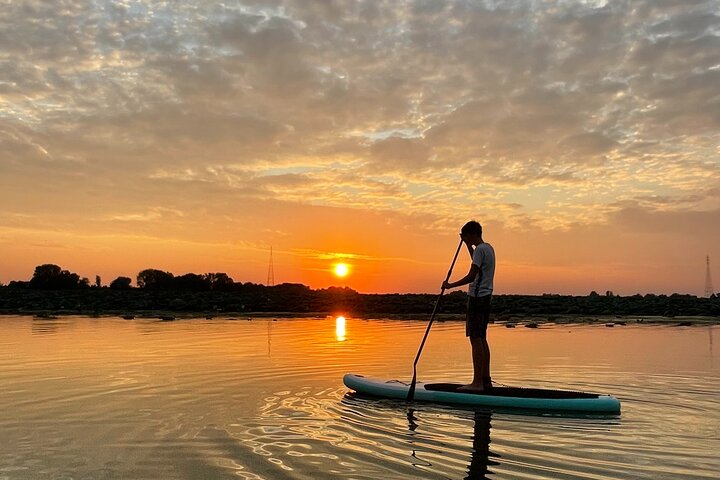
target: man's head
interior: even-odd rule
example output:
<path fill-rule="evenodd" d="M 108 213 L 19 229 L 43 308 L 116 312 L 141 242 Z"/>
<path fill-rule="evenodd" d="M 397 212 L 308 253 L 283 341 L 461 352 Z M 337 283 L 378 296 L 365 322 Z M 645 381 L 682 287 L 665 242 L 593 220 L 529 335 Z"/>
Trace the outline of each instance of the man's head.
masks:
<path fill-rule="evenodd" d="M 482 242 L 482 227 L 480 223 L 474 220 L 468 222 L 462 227 L 461 232 L 461 236 L 463 240 L 476 245 Z"/>

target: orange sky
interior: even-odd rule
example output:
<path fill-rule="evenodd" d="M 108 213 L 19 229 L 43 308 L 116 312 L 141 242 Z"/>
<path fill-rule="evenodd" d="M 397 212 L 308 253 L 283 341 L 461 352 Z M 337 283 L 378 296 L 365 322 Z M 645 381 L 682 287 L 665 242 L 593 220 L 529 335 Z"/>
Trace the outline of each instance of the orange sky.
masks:
<path fill-rule="evenodd" d="M 713 4 L 590 1 L 485 5 L 481 2 L 284 2 L 267 0 L 243 5 L 118 3 L 6 5 L 0 13 L 0 66 L 0 282 L 30 278 L 36 264 L 55 263 L 92 279 L 98 273 L 106 284 L 119 275 L 134 277 L 143 268 L 159 268 L 175 273 L 223 271 L 238 281 L 266 282 L 270 245 L 274 249 L 275 282 L 300 282 L 316 288 L 341 284 L 363 292 L 436 292 L 455 250 L 458 228 L 470 218 L 481 221 L 498 257 L 496 293 L 673 293 L 703 294 L 706 254 L 711 255 L 716 282 L 720 282 L 720 116 L 720 61 Z M 329 272 L 339 258 L 351 265 L 351 274 L 341 281 Z M 466 254 L 459 260 L 457 277 L 469 266 Z"/>

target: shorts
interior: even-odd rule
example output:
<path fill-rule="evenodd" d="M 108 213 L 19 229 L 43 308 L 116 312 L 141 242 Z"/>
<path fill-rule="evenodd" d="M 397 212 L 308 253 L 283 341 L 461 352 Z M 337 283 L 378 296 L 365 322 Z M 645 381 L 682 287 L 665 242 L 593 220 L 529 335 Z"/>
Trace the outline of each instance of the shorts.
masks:
<path fill-rule="evenodd" d="M 472 338 L 486 338 L 487 327 L 490 317 L 490 311 L 491 295 L 487 295 L 479 297 L 468 296 L 468 300 L 466 324 L 466 336 Z"/>

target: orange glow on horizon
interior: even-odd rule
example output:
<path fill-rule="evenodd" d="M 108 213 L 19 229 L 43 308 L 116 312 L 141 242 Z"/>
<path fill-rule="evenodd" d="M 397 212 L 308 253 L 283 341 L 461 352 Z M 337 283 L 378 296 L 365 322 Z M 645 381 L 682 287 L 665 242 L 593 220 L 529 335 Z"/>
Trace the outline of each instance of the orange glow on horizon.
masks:
<path fill-rule="evenodd" d="M 497 255 L 495 294 L 532 294 L 553 293 L 583 295 L 609 290 L 622 295 L 683 292 L 696 293 L 688 285 L 697 285 L 698 267 L 704 275 L 704 262 L 699 266 L 682 258 L 687 252 L 671 248 L 675 240 L 669 236 L 658 239 L 640 238 L 643 248 L 619 241 L 627 232 L 617 238 L 605 237 L 590 229 L 579 234 L 568 232 L 544 232 L 530 228 L 523 232 L 488 223 L 487 239 L 495 248 Z M 30 279 L 36 265 L 53 263 L 92 280 L 99 274 L 104 286 L 119 276 L 134 278 L 143 269 L 156 268 L 178 275 L 189 273 L 225 272 L 237 282 L 265 283 L 268 265 L 265 239 L 250 235 L 240 243 L 234 238 L 236 231 L 211 230 L 207 238 L 184 239 L 158 230 L 170 227 L 166 222 L 149 224 L 144 234 L 111 230 L 88 233 L 80 226 L 67 230 L 0 228 L 0 247 L 6 253 L 0 283 Z M 294 210 L 286 227 L 290 240 L 273 240 L 275 282 L 301 283 L 317 289 L 340 285 L 364 293 L 436 293 L 445 275 L 457 242 L 455 237 L 438 228 L 435 232 L 411 230 L 401 238 L 371 212 L 356 213 L 354 218 L 363 235 L 361 243 L 337 234 L 328 226 L 337 224 L 348 211 L 321 210 L 309 218 Z M 460 251 L 451 280 L 461 278 L 469 269 L 470 259 L 466 251 Z M 655 249 L 670 252 L 662 263 L 655 260 Z M 261 226 L 268 229 L 281 220 L 267 217 Z M 347 265 L 347 275 L 338 276 L 336 270 L 339 264 Z M 668 263 L 674 265 L 674 276 L 665 275 Z M 704 251 L 699 241 L 688 250 Z M 527 238 L 543 240 L 528 243 Z M 719 256 L 710 251 L 711 259 Z"/>

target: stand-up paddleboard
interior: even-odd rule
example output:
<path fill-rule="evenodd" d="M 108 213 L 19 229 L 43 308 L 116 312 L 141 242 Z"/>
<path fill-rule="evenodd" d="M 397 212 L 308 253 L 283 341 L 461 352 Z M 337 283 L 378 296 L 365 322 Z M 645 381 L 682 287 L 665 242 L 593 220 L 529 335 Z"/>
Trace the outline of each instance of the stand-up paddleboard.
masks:
<path fill-rule="evenodd" d="M 462 384 L 446 383 L 429 383 L 417 382 L 414 396 L 414 400 L 440 403 L 501 408 L 522 409 L 542 411 L 563 411 L 616 414 L 620 413 L 620 401 L 611 395 L 559 390 L 495 386 L 482 393 L 468 393 L 456 391 Z M 411 384 L 395 380 L 387 381 L 367 378 L 360 375 L 346 374 L 343 379 L 345 385 L 358 393 L 387 398 L 406 399 Z"/>

